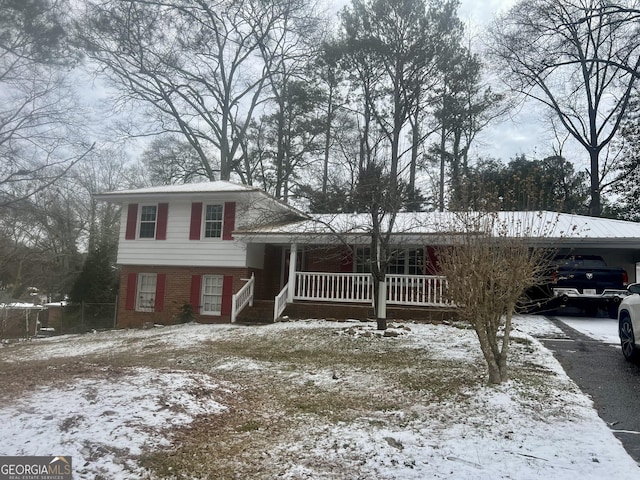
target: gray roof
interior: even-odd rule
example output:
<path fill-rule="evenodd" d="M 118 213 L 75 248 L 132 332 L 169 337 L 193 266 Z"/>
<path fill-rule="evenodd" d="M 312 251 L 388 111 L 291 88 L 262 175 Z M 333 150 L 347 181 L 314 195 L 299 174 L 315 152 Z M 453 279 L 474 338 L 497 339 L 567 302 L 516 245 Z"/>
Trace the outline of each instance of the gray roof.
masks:
<path fill-rule="evenodd" d="M 394 220 L 392 234 L 405 240 L 428 241 L 445 244 L 452 236 L 472 232 L 496 236 L 525 237 L 534 243 L 545 244 L 556 244 L 561 241 L 571 245 L 594 246 L 601 248 L 632 247 L 640 249 L 640 223 L 545 211 L 537 212 L 499 212 L 492 214 L 473 212 L 436 212 L 398 213 Z M 367 214 L 343 213 L 337 214 L 312 215 L 310 219 L 286 223 L 251 227 L 235 232 L 236 238 L 245 237 L 257 241 L 260 237 L 266 241 L 296 241 L 300 243 L 315 243 L 319 241 L 330 241 L 331 237 L 338 238 L 351 242 L 364 237 L 372 230 L 371 219 Z M 382 230 L 388 230 L 388 220 L 384 219 Z"/>
<path fill-rule="evenodd" d="M 101 193 L 94 196 L 101 200 L 115 200 L 121 198 L 128 198 L 144 196 L 149 197 L 179 194 L 201 194 L 243 192 L 261 192 L 262 190 L 257 187 L 248 186 L 226 181 L 213 181 L 207 182 L 172 185 L 156 186 L 142 188 L 112 191 Z"/>

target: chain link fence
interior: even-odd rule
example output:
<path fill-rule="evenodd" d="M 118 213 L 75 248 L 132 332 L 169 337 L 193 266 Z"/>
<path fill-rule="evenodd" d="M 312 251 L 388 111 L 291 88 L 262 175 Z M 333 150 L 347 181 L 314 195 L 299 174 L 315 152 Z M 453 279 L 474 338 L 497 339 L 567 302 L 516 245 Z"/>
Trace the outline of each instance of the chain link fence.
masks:
<path fill-rule="evenodd" d="M 41 333 L 47 332 L 51 334 L 84 333 L 90 331 L 111 329 L 115 328 L 117 303 L 83 303 L 79 304 L 69 304 L 57 306 L 53 305 L 49 305 L 47 312 L 46 319 L 41 326 Z"/>

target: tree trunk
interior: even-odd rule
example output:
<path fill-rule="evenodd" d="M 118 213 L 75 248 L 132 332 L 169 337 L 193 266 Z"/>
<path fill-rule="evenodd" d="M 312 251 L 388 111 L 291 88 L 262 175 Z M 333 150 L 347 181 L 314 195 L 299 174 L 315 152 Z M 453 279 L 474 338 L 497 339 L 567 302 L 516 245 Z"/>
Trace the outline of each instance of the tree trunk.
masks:
<path fill-rule="evenodd" d="M 324 150 L 323 169 L 322 188 L 322 192 L 325 202 L 328 188 L 328 166 L 330 153 L 329 151 L 331 143 L 332 133 L 333 111 L 333 87 L 331 86 L 329 90 L 327 117 L 325 127 L 325 141 Z"/>
<path fill-rule="evenodd" d="M 599 150 L 595 149 L 590 149 L 589 153 L 590 155 L 590 163 L 591 173 L 590 171 L 591 186 L 590 190 L 591 196 L 591 200 L 589 209 L 589 213 L 591 216 L 598 217 L 601 215 L 601 200 L 599 174 Z"/>
<path fill-rule="evenodd" d="M 503 364 L 503 368 L 501 368 L 501 356 L 496 343 L 497 341 L 497 337 L 492 339 L 485 329 L 485 325 L 481 319 L 480 323 L 473 325 L 478 337 L 482 352 L 488 367 L 488 384 L 499 384 L 507 379 L 506 360 L 506 355 Z"/>
<path fill-rule="evenodd" d="M 440 212 L 443 212 L 445 207 L 444 195 L 445 183 L 446 156 L 445 152 L 446 146 L 446 132 L 443 124 L 441 132 L 440 147 L 440 166 L 439 191 L 438 208 Z"/>

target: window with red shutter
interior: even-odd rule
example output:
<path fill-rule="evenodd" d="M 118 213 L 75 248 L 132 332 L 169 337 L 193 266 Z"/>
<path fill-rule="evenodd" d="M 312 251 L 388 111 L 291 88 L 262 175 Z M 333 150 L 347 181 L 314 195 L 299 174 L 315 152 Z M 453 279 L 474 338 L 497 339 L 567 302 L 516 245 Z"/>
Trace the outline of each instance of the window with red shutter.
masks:
<path fill-rule="evenodd" d="M 200 201 L 199 203 L 192 203 L 191 210 L 190 229 L 189 240 L 200 240 L 201 236 L 201 231 L 202 215 L 203 205 Z"/>
<path fill-rule="evenodd" d="M 194 313 L 200 313 L 200 307 L 201 301 L 200 303 L 201 280 L 201 275 L 192 275 L 191 283 L 190 302 L 193 308 Z"/>
<path fill-rule="evenodd" d="M 138 203 L 128 204 L 127 216 L 126 227 L 125 240 L 134 240 L 136 237 L 137 223 Z"/>
<path fill-rule="evenodd" d="M 163 312 L 166 284 L 166 274 L 157 274 L 154 310 L 156 312 Z"/>
<path fill-rule="evenodd" d="M 223 231 L 222 240 L 233 240 L 232 233 L 235 229 L 236 203 L 234 202 L 226 202 L 224 205 L 224 218 Z"/>
<path fill-rule="evenodd" d="M 159 203 L 158 206 L 157 219 L 156 240 L 166 240 L 167 227 L 168 217 L 168 203 Z"/>

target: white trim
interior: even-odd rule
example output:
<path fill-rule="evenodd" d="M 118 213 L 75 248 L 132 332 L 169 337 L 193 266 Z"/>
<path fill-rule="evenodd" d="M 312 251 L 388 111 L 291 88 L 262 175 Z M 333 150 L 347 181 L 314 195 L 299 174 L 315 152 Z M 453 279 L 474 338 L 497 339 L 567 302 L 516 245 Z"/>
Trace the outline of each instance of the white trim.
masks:
<path fill-rule="evenodd" d="M 200 240 L 209 241 L 222 241 L 224 233 L 225 221 L 225 207 L 224 202 L 203 202 L 203 206 L 201 214 L 201 230 Z M 207 221 L 206 219 L 208 206 L 220 206 L 222 209 L 221 213 L 220 226 L 220 236 L 216 237 L 206 237 L 206 225 Z"/>
<path fill-rule="evenodd" d="M 157 288 L 157 273 L 146 273 L 142 272 L 137 274 L 136 288 L 135 311 L 140 312 L 155 312 L 155 300 Z M 153 291 L 150 290 L 142 292 L 141 288 L 143 284 L 143 278 L 153 278 Z M 141 301 L 142 294 L 148 295 L 151 294 L 152 298 L 146 301 L 150 304 L 146 306 L 142 306 L 142 299 Z"/>
<path fill-rule="evenodd" d="M 155 240 L 157 236 L 158 224 L 158 220 L 159 208 L 158 203 L 142 203 L 138 205 L 137 223 L 136 230 L 136 240 Z M 154 226 L 153 236 L 149 237 L 141 237 L 141 229 L 143 221 L 142 218 L 142 212 L 144 207 L 155 207 L 155 218 L 153 222 Z M 150 224 L 150 221 L 145 221 L 144 224 Z"/>
<path fill-rule="evenodd" d="M 219 316 L 221 315 L 222 299 L 223 294 L 224 276 L 222 275 L 201 275 L 200 296 L 200 314 L 204 315 Z M 219 279 L 220 283 L 219 286 L 220 290 L 219 297 L 219 310 L 206 310 L 205 294 L 205 285 L 207 279 Z M 218 295 L 214 293 L 206 295 L 206 296 L 213 297 L 217 297 Z M 211 285 L 211 287 L 216 287 L 219 285 Z"/>

